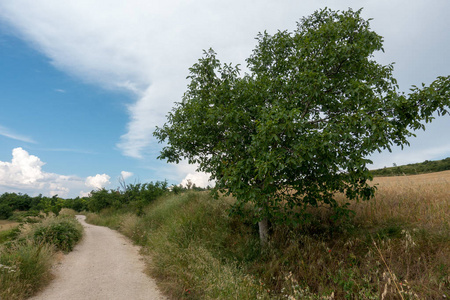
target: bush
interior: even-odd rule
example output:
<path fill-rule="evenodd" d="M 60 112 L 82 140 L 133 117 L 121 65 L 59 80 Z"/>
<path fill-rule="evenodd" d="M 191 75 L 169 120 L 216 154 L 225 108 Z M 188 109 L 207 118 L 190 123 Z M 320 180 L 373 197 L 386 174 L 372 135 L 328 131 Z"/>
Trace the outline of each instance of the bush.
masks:
<path fill-rule="evenodd" d="M 5 219 L 5 220 L 12 216 L 13 212 L 13 210 L 8 204 L 4 203 L 0 203 L 0 219 Z"/>
<path fill-rule="evenodd" d="M 35 229 L 33 236 L 34 240 L 39 243 L 45 243 L 52 244 L 59 250 L 66 252 L 70 252 L 76 244 L 82 237 L 82 226 L 76 221 L 72 219 L 66 218 L 57 218 L 52 220 L 47 223 L 42 224 Z"/>

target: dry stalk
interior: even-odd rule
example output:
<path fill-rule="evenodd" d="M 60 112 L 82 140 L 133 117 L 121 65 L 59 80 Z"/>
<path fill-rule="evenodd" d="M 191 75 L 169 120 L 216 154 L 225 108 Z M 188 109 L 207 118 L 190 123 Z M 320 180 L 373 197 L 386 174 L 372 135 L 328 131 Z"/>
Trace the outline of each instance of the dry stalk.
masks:
<path fill-rule="evenodd" d="M 402 300 L 404 300 L 404 299 L 403 295 L 402 295 L 397 283 L 395 275 L 393 273 L 389 267 L 382 254 L 381 251 L 374 240 L 373 241 L 373 237 L 372 239 L 373 243 L 380 257 L 387 268 L 388 271 L 393 281 L 397 291 L 400 296 Z"/>

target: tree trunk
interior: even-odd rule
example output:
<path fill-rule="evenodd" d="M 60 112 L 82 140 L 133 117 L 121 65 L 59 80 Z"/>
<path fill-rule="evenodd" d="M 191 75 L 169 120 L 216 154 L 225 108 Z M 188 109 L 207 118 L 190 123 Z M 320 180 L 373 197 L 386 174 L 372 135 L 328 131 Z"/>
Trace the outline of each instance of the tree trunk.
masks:
<path fill-rule="evenodd" d="M 265 247 L 268 243 L 269 233 L 269 222 L 267 217 L 266 217 L 258 223 L 259 227 L 259 233 L 261 246 Z"/>

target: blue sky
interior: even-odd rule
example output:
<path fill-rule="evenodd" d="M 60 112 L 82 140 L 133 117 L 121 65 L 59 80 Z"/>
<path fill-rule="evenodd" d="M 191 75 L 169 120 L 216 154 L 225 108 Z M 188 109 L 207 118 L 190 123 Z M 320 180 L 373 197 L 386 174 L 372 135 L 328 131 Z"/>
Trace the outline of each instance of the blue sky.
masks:
<path fill-rule="evenodd" d="M 207 185 L 206 175 L 195 173 L 195 167 L 186 164 L 170 165 L 156 159 L 160 146 L 152 136 L 153 128 L 164 123 L 166 114 L 185 91 L 189 67 L 201 57 L 203 49 L 214 48 L 222 62 L 244 63 L 256 43 L 254 38 L 259 31 L 293 30 L 298 19 L 326 6 L 333 9 L 362 8 L 364 18 L 372 18 L 371 27 L 385 38 L 385 53 L 377 53 L 375 59 L 384 65 L 396 61 L 394 74 L 402 90 L 407 91 L 411 85 L 430 84 L 438 75 L 449 75 L 450 23 L 447 14 L 450 9 L 450 2 L 445 0 L 427 1 L 292 1 L 240 1 L 215 2 L 203 0 L 186 1 L 98 0 L 93 1 L 21 0 L 3 0 L 0 5 L 0 192 L 17 192 L 72 197 L 83 195 L 98 187 L 117 188 L 119 176 L 123 175 L 128 183 L 167 180 L 175 185 L 188 178 L 200 185 Z M 445 116 L 438 119 L 411 141 L 411 148 L 373 155 L 374 167 L 381 167 L 450 157 L 450 117 Z"/>

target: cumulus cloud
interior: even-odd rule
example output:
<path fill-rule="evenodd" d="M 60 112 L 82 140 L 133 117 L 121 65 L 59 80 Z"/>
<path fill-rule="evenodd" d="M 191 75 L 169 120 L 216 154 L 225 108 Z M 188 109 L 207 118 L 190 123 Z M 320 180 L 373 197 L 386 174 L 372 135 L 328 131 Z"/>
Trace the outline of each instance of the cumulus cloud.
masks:
<path fill-rule="evenodd" d="M 86 186 L 97 189 L 107 186 L 109 183 L 110 176 L 103 174 L 98 174 L 94 176 L 90 176 L 85 179 L 71 175 L 64 175 L 43 171 L 45 164 L 39 157 L 29 154 L 24 148 L 19 147 L 12 150 L 12 158 L 10 162 L 0 161 L 0 194 L 7 192 L 17 192 L 26 193 L 30 195 L 34 195 L 41 194 L 49 196 L 58 195 L 62 197 L 88 196 L 86 192 L 79 192 Z"/>
<path fill-rule="evenodd" d="M 186 187 L 187 187 L 189 183 L 191 184 L 195 184 L 196 187 L 206 188 L 207 186 L 211 186 L 214 184 L 209 179 L 210 176 L 208 174 L 201 172 L 198 172 L 194 173 L 189 173 L 181 182 L 181 186 Z"/>
<path fill-rule="evenodd" d="M 176 166 L 178 173 L 183 174 L 188 174 L 181 180 L 180 185 L 186 188 L 188 183 L 194 184 L 198 187 L 206 188 L 208 186 L 214 186 L 214 181 L 209 181 L 210 176 L 211 175 L 203 172 L 196 172 L 197 167 L 198 166 L 189 164 L 185 161 L 184 161 L 182 162 Z"/>
<path fill-rule="evenodd" d="M 12 150 L 12 158 L 11 162 L 6 162 L 0 161 L 0 191 L 5 192 L 24 191 L 33 194 L 41 193 L 51 195 L 55 195 L 57 194 L 63 197 L 67 196 L 70 190 L 70 187 L 80 186 L 81 180 L 74 176 L 68 176 L 45 172 L 41 168 L 46 164 L 40 160 L 40 158 L 34 155 L 30 155 L 27 151 L 20 147 Z"/>
<path fill-rule="evenodd" d="M 135 174 L 131 173 L 133 172 L 123 171 L 121 173 L 121 178 L 125 180 L 125 179 L 129 178 Z"/>
<path fill-rule="evenodd" d="M 33 155 L 29 155 L 28 152 L 19 147 L 12 150 L 12 162 L 0 162 L 0 175 L 1 181 L 5 185 L 18 186 L 27 185 L 31 185 L 44 178 L 45 176 L 41 169 L 44 164 L 39 158 Z"/>
<path fill-rule="evenodd" d="M 89 176 L 86 178 L 85 185 L 96 189 L 101 189 L 105 187 L 110 183 L 109 178 L 110 180 L 110 176 L 106 174 L 98 174 L 94 176 Z"/>

